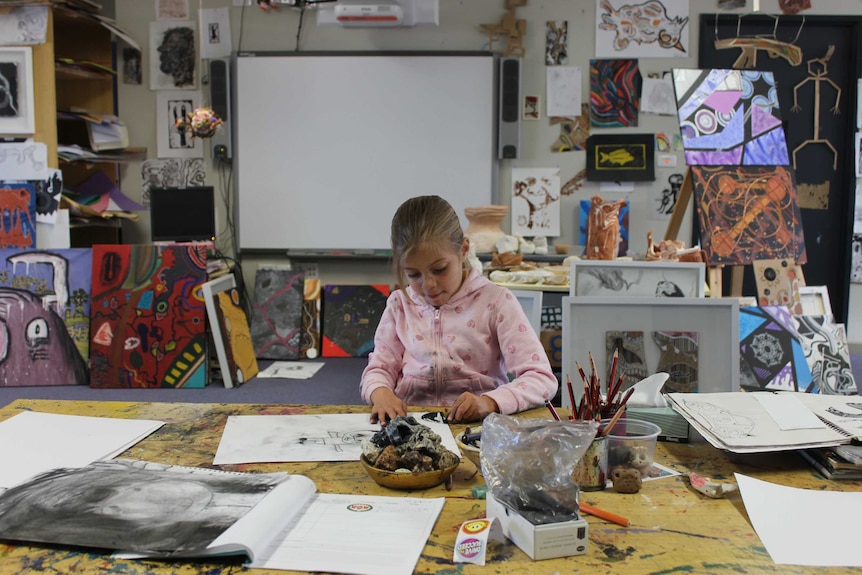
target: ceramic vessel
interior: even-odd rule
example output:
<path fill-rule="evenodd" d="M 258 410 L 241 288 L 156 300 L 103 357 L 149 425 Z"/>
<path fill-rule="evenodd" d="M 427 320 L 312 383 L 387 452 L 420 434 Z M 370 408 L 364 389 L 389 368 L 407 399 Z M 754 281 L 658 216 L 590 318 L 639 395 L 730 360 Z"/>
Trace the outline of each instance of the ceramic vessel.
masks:
<path fill-rule="evenodd" d="M 500 205 L 484 205 L 486 206 L 469 207 L 465 208 L 465 215 L 469 223 L 465 234 L 469 236 L 476 253 L 494 253 L 497 240 L 506 234 L 500 226 L 508 211 L 508 206 Z"/>

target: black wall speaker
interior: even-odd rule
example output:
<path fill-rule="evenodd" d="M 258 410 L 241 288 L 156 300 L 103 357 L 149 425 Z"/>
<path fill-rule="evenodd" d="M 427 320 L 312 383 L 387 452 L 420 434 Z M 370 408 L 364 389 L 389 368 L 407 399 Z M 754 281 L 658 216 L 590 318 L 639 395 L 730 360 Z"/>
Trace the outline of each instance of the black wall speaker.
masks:
<path fill-rule="evenodd" d="M 211 151 L 213 159 L 228 160 L 232 157 L 231 140 L 231 118 L 230 91 L 230 59 L 213 59 L 209 61 L 210 99 L 212 109 L 224 123 L 218 127 L 215 135 L 211 139 Z"/>
<path fill-rule="evenodd" d="M 501 58 L 499 72 L 499 109 L 498 132 L 498 159 L 514 159 L 519 157 L 520 123 L 520 60 L 516 58 Z"/>

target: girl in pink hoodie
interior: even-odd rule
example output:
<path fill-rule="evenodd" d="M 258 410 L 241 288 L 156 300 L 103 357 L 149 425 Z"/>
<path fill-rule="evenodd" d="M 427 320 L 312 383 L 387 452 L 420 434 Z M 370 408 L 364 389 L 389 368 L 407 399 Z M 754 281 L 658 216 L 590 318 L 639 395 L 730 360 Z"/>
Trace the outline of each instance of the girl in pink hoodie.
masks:
<path fill-rule="evenodd" d="M 507 414 L 541 406 L 556 394 L 558 383 L 541 343 L 520 304 L 510 290 L 495 284 L 469 267 L 466 262 L 470 241 L 463 233 L 458 216 L 450 204 L 438 196 L 422 196 L 407 200 L 396 211 L 391 226 L 393 262 L 399 286 L 390 296 L 375 335 L 375 346 L 360 380 L 361 397 L 372 405 L 371 421 L 384 423 L 398 415 L 406 415 L 408 405 L 447 406 L 449 422 L 479 421 L 492 412 Z"/>

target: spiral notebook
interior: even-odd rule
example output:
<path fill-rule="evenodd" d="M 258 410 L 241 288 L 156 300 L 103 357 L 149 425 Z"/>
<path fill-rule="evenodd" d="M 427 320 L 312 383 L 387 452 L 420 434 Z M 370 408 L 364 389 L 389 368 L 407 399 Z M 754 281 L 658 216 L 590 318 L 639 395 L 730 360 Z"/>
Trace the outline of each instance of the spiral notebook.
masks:
<path fill-rule="evenodd" d="M 673 407 L 709 442 L 717 448 L 739 453 L 774 451 L 826 447 L 862 441 L 862 397 L 826 395 L 784 391 L 763 391 L 759 392 L 673 393 L 666 395 Z"/>

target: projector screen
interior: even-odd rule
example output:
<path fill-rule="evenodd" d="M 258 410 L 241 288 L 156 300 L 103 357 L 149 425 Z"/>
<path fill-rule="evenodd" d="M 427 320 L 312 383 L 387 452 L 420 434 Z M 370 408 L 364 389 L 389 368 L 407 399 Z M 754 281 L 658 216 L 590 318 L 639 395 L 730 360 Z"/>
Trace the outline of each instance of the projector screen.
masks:
<path fill-rule="evenodd" d="M 237 204 L 238 245 L 241 250 L 388 251 L 391 216 L 403 201 L 417 195 L 440 195 L 452 203 L 466 227 L 464 208 L 494 203 L 498 167 L 495 153 L 496 97 L 495 58 L 489 53 L 238 53 L 233 74 L 233 135 Z"/>

